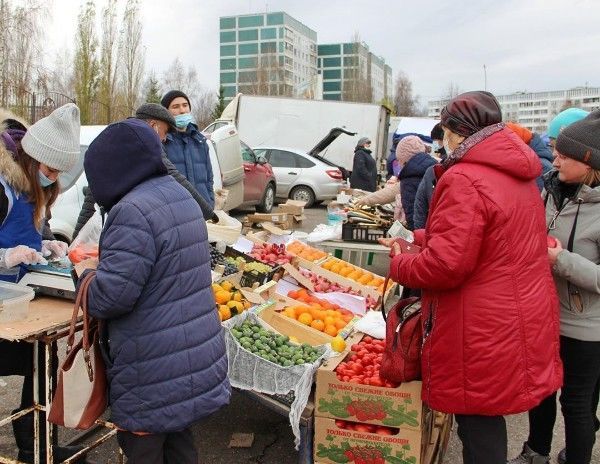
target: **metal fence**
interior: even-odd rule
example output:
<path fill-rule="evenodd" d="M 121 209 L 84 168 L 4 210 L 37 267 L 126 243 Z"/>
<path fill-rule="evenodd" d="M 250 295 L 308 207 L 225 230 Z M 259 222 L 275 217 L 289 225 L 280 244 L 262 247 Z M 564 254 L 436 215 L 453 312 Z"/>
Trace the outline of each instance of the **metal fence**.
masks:
<path fill-rule="evenodd" d="M 28 90 L 11 87 L 4 88 L 0 87 L 0 107 L 5 108 L 28 121 L 31 124 L 48 115 L 55 109 L 68 103 L 77 103 L 76 99 L 58 92 L 42 90 L 32 92 Z M 131 110 L 125 106 L 112 104 L 112 106 L 94 99 L 86 110 L 82 108 L 82 124 L 107 124 L 114 121 L 125 118 L 131 115 Z"/>

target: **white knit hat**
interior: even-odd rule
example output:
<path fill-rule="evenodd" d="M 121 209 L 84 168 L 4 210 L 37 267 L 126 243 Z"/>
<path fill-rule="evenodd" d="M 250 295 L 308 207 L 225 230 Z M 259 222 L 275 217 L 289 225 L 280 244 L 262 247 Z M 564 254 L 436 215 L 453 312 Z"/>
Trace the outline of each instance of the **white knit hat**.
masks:
<path fill-rule="evenodd" d="M 64 172 L 72 168 L 80 156 L 80 112 L 78 107 L 71 102 L 51 112 L 49 116 L 41 119 L 29 127 L 21 142 L 22 147 L 27 154 L 39 162 L 59 171 Z"/>

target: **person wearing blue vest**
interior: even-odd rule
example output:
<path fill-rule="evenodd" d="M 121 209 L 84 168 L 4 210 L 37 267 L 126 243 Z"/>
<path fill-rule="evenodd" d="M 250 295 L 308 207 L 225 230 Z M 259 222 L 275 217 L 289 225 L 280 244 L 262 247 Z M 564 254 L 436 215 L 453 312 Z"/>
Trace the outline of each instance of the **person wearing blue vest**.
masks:
<path fill-rule="evenodd" d="M 43 262 L 43 257 L 64 257 L 68 246 L 63 242 L 42 240 L 42 228 L 50 208 L 58 196 L 60 187 L 57 181 L 59 174 L 72 168 L 80 157 L 80 119 L 78 106 L 69 103 L 34 124 L 27 131 L 11 128 L 0 133 L 0 280 L 16 283 L 27 271 L 26 265 Z M 33 353 L 32 344 L 24 342 L 17 343 L 0 340 L 0 375 L 24 375 L 20 406 L 15 412 L 33 404 Z M 28 414 L 13 421 L 13 429 L 19 451 L 17 460 L 28 463 L 34 461 L 33 414 Z M 56 447 L 54 453 L 56 462 L 61 462 L 82 448 L 76 447 Z M 45 366 L 43 351 L 41 357 L 41 366 Z M 44 376 L 44 368 L 37 375 Z"/>
<path fill-rule="evenodd" d="M 169 159 L 175 166 L 188 180 L 209 204 L 214 209 L 213 175 L 207 140 L 194 123 L 191 111 L 191 104 L 189 98 L 184 92 L 177 90 L 171 90 L 162 97 L 161 104 L 174 116 L 177 130 L 169 132 L 164 143 L 164 148 Z"/>

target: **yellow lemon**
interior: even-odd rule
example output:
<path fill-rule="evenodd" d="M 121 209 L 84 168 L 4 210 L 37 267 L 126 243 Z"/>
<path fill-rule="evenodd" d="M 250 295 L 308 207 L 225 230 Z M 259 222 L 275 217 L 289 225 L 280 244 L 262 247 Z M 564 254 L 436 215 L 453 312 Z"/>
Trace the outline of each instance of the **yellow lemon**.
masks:
<path fill-rule="evenodd" d="M 332 349 L 337 352 L 341 352 L 345 350 L 346 346 L 346 342 L 345 341 L 342 337 L 338 335 L 333 338 L 331 342 Z"/>

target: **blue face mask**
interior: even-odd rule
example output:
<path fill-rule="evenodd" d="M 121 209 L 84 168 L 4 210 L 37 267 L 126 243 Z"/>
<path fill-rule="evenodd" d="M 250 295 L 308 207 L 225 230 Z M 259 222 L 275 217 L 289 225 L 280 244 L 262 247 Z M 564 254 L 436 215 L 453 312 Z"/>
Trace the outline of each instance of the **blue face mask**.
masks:
<path fill-rule="evenodd" d="M 176 116 L 175 115 L 175 120 L 177 128 L 182 129 L 186 129 L 189 124 L 189 123 L 193 122 L 193 117 L 191 113 L 186 113 L 184 114 L 180 114 Z"/>
<path fill-rule="evenodd" d="M 433 141 L 431 147 L 433 153 L 437 153 L 440 148 L 440 147 L 437 141 Z"/>
<path fill-rule="evenodd" d="M 52 180 L 47 177 L 44 173 L 39 170 L 38 171 L 38 178 L 40 183 L 43 188 L 51 185 L 54 184 L 55 180 Z"/>

